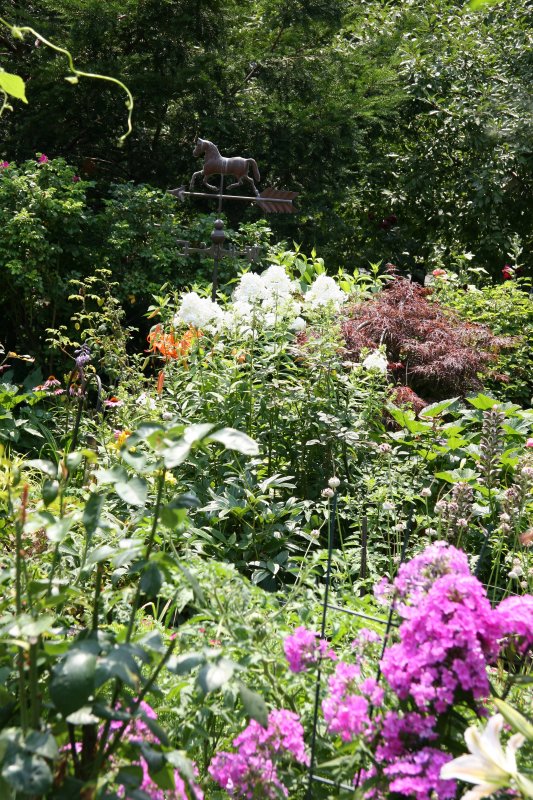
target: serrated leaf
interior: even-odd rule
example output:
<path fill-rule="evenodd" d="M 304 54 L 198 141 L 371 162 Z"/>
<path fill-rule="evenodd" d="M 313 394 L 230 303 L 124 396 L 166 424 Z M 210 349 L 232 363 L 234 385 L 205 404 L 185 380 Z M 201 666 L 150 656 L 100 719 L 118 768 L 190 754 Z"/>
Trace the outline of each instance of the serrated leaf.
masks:
<path fill-rule="evenodd" d="M 460 399 L 457 397 L 449 399 L 443 401 L 431 404 L 422 409 L 419 413 L 419 418 L 432 418 L 440 414 L 458 401 Z"/>
<path fill-rule="evenodd" d="M 488 410 L 492 408 L 496 405 L 498 405 L 498 401 L 495 399 L 481 393 L 475 396 L 466 398 L 467 402 L 475 408 L 479 410 Z"/>

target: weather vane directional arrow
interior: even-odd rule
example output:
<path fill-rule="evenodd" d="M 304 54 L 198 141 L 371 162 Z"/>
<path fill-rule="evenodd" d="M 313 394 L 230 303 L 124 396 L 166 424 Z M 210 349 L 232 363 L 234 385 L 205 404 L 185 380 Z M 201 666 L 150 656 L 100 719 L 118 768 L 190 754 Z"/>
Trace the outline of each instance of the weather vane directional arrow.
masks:
<path fill-rule="evenodd" d="M 293 201 L 299 193 L 268 188 L 259 193 L 255 183 L 261 179 L 257 164 L 253 158 L 231 157 L 223 157 L 216 146 L 210 141 L 198 138 L 192 154 L 196 157 L 205 156 L 203 169 L 193 173 L 188 190 L 184 185 L 168 192 L 182 201 L 187 197 L 203 197 L 217 200 L 219 214 L 224 200 L 256 203 L 265 213 L 292 213 L 296 211 Z M 218 282 L 218 268 L 221 257 L 239 258 L 244 257 L 251 261 L 257 260 L 260 251 L 257 247 L 247 248 L 243 251 L 223 248 L 226 237 L 222 220 L 217 219 L 214 224 L 214 229 L 211 234 L 212 245 L 208 247 L 190 247 L 187 241 L 180 240 L 178 243 L 183 246 L 182 255 L 186 257 L 193 252 L 197 252 L 212 256 L 214 263 L 212 282 L 212 299 L 215 300 Z M 238 180 L 227 186 L 227 190 L 248 184 L 254 192 L 254 196 L 224 194 L 224 178 L 227 174 L 233 176 Z M 201 176 L 209 192 L 194 192 L 195 180 Z M 213 175 L 220 175 L 220 183 L 219 187 L 209 183 L 208 178 Z M 254 178 L 250 177 L 249 172 L 251 166 Z"/>
<path fill-rule="evenodd" d="M 260 181 L 260 175 L 256 161 L 252 158 L 232 157 L 223 157 L 216 146 L 210 141 L 198 138 L 192 154 L 196 157 L 205 156 L 203 168 L 192 175 L 188 192 L 185 185 L 169 192 L 182 201 L 188 196 L 217 198 L 219 202 L 219 212 L 222 208 L 222 202 L 224 199 L 256 203 L 265 213 L 292 213 L 296 210 L 292 202 L 299 193 L 269 188 L 259 192 L 254 181 Z M 241 186 L 247 183 L 254 190 L 254 197 L 224 194 L 223 180 L 225 175 L 231 175 L 238 179 L 228 186 L 227 190 Z M 201 176 L 205 186 L 217 195 L 205 192 L 194 192 L 194 186 L 196 179 Z M 220 187 L 214 186 L 208 182 L 209 176 L 220 174 Z M 250 177 L 249 172 L 251 166 L 254 178 Z"/>

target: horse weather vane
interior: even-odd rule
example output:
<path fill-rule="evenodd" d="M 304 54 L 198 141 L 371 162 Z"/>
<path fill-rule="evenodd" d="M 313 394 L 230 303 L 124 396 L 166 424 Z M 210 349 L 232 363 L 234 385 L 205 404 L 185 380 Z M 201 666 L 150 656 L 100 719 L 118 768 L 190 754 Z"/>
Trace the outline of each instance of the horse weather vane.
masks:
<path fill-rule="evenodd" d="M 198 137 L 193 153 L 196 158 L 205 155 L 203 169 L 193 173 L 188 191 L 184 185 L 168 192 L 182 201 L 187 197 L 204 197 L 218 200 L 218 213 L 222 210 L 223 200 L 230 200 L 257 204 L 265 213 L 291 213 L 296 211 L 293 202 L 298 193 L 268 188 L 259 193 L 255 181 L 260 182 L 260 174 L 257 164 L 253 158 L 233 157 L 223 157 L 214 143 Z M 222 257 L 239 258 L 245 257 L 250 261 L 258 260 L 259 248 L 250 246 L 243 251 L 238 251 L 233 248 L 225 249 L 224 244 L 226 237 L 222 220 L 216 219 L 211 236 L 211 247 L 190 247 L 187 241 L 179 241 L 183 248 L 182 255 L 186 257 L 192 252 L 198 252 L 212 256 L 214 263 L 212 281 L 212 301 L 216 298 L 219 262 Z M 254 196 L 231 195 L 224 193 L 224 178 L 228 175 L 235 177 L 236 181 L 226 187 L 227 191 L 247 184 L 254 191 Z M 209 192 L 194 191 L 195 182 L 200 176 Z M 219 187 L 209 183 L 208 179 L 214 175 L 220 175 Z M 249 174 L 251 167 L 253 178 Z"/>

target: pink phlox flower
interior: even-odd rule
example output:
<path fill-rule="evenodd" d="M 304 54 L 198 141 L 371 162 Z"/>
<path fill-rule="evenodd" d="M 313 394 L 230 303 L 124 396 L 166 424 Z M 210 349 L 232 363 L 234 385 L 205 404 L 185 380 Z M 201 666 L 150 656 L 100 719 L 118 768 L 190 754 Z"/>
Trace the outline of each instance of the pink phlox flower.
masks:
<path fill-rule="evenodd" d="M 322 658 L 328 658 L 335 660 L 336 656 L 326 640 L 320 639 L 317 642 L 318 637 L 317 633 L 309 630 L 303 626 L 298 626 L 292 635 L 287 636 L 284 640 L 283 645 L 285 654 L 291 671 L 296 673 L 305 671 L 311 666 L 315 664 Z"/>
<path fill-rule="evenodd" d="M 344 741 L 350 741 L 360 734 L 370 732 L 372 725 L 369 715 L 370 707 L 369 700 L 360 693 L 360 687 L 357 682 L 360 676 L 360 667 L 356 665 L 339 662 L 336 667 L 335 674 L 329 678 L 329 693 L 322 703 L 323 714 L 329 732 L 339 734 Z M 374 692 L 377 687 L 372 686 Z"/>
<path fill-rule="evenodd" d="M 309 757 L 305 750 L 302 726 L 296 713 L 283 709 L 271 711 L 268 718 L 268 727 L 264 728 L 254 720 L 234 739 L 233 744 L 238 750 L 234 753 L 219 752 L 212 760 L 208 771 L 212 778 L 234 798 L 250 798 L 258 796 L 258 792 L 265 798 L 278 798 L 280 791 L 284 796 L 288 796 L 288 791 L 277 775 L 276 762 L 283 755 L 291 754 L 298 763 L 309 765 Z"/>
<path fill-rule="evenodd" d="M 422 744 L 437 739 L 438 735 L 434 730 L 436 719 L 432 716 L 423 715 L 417 712 L 408 712 L 401 714 L 396 711 L 388 711 L 381 721 L 380 742 L 376 749 L 376 758 L 381 763 L 388 763 L 407 753 L 420 748 Z"/>
<path fill-rule="evenodd" d="M 45 164 L 49 162 L 49 158 L 43 153 L 39 155 L 38 159 L 37 159 L 39 164 Z"/>
<path fill-rule="evenodd" d="M 501 601 L 494 611 L 494 615 L 499 629 L 499 637 L 504 639 L 504 644 L 513 639 L 520 653 L 525 654 L 533 648 L 533 596 L 529 594 L 521 596 L 510 596 Z"/>
<path fill-rule="evenodd" d="M 533 437 L 531 437 L 526 440 L 525 447 L 529 448 L 533 448 Z"/>
<path fill-rule="evenodd" d="M 436 797 L 440 800 L 452 800 L 456 797 L 457 783 L 452 780 L 444 780 L 440 778 L 440 771 L 443 765 L 452 759 L 451 755 L 432 747 L 426 747 L 421 750 L 398 759 L 384 769 L 384 774 L 392 779 L 389 785 L 389 792 L 418 800 L 432 800 Z"/>
<path fill-rule="evenodd" d="M 4 160 L 0 162 L 0 168 L 4 169 L 9 168 L 10 164 L 10 163 Z"/>
<path fill-rule="evenodd" d="M 409 609 L 409 614 L 399 629 L 400 641 L 387 649 L 381 663 L 383 674 L 400 699 L 412 698 L 419 709 L 433 707 L 439 714 L 452 706 L 459 695 L 467 695 L 476 701 L 490 694 L 485 667 L 497 658 L 499 628 L 482 584 L 473 575 L 445 574 L 436 579 L 425 595 L 419 592 L 419 603 Z"/>
<path fill-rule="evenodd" d="M 384 698 L 384 690 L 379 685 L 376 679 L 368 676 L 360 685 L 359 688 L 362 694 L 368 697 L 373 706 L 381 706 Z"/>

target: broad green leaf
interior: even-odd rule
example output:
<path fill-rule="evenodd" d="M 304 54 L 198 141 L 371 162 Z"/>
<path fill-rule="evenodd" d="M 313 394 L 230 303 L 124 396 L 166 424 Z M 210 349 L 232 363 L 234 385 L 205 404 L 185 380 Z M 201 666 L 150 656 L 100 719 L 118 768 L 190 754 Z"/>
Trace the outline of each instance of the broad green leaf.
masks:
<path fill-rule="evenodd" d="M 121 482 L 127 482 L 128 476 L 126 469 L 122 466 L 118 464 L 114 464 L 110 469 L 104 470 L 100 470 L 96 472 L 96 478 L 99 484 L 107 484 Z"/>
<path fill-rule="evenodd" d="M 59 755 L 59 750 L 54 736 L 48 732 L 44 732 L 32 731 L 25 740 L 24 745 L 25 749 L 40 756 L 53 760 Z"/>
<path fill-rule="evenodd" d="M 25 93 L 25 84 L 22 78 L 17 75 L 0 70 L 0 88 L 9 95 L 26 103 L 28 102 Z"/>
<path fill-rule="evenodd" d="M 121 681 L 135 690 L 138 688 L 140 680 L 140 673 L 139 668 L 133 656 L 131 645 L 115 645 L 106 655 L 101 657 L 98 661 L 95 677 L 96 684 L 100 686 L 113 677 L 119 678 Z"/>
<path fill-rule="evenodd" d="M 43 500 L 46 506 L 50 505 L 56 498 L 58 494 L 59 490 L 59 483 L 57 480 L 47 479 L 43 483 L 42 490 L 42 494 Z"/>
<path fill-rule="evenodd" d="M 117 494 L 126 504 L 141 507 L 145 505 L 147 496 L 148 488 L 146 481 L 143 478 L 135 477 L 127 482 L 117 482 L 114 487 Z"/>
<path fill-rule="evenodd" d="M 95 654 L 78 649 L 74 649 L 68 653 L 65 659 L 55 668 L 50 685 L 50 696 L 56 707 L 65 718 L 87 704 L 89 698 L 95 690 L 95 676 L 97 660 Z"/>
<path fill-rule="evenodd" d="M 419 417 L 424 418 L 432 418 L 440 414 L 458 401 L 460 399 L 457 397 L 449 399 L 443 401 L 431 404 L 427 406 L 419 412 Z"/>
<path fill-rule="evenodd" d="M 245 712 L 249 717 L 257 721 L 262 727 L 266 728 L 268 724 L 268 710 L 264 700 L 260 695 L 253 691 L 243 684 L 239 685 L 239 692 Z"/>
<path fill-rule="evenodd" d="M 18 793 L 33 796 L 37 795 L 42 796 L 48 792 L 52 785 L 52 773 L 46 761 L 37 755 L 20 751 L 7 752 L 2 768 L 2 776 L 11 787 Z"/>
<path fill-rule="evenodd" d="M 189 456 L 191 448 L 191 444 L 187 443 L 183 440 L 164 449 L 162 453 L 165 465 L 169 470 L 183 463 Z"/>
<path fill-rule="evenodd" d="M 48 460 L 42 459 L 32 459 L 24 462 L 24 466 L 28 466 L 38 470 L 45 473 L 49 478 L 53 479 L 57 478 L 57 466 L 52 462 Z"/>
<path fill-rule="evenodd" d="M 209 435 L 209 440 L 221 443 L 225 448 L 239 452 L 245 455 L 253 456 L 259 454 L 259 449 L 257 443 L 250 437 L 246 434 L 233 428 L 223 428 Z"/>
<path fill-rule="evenodd" d="M 55 543 L 60 543 L 66 537 L 72 526 L 74 521 L 72 517 L 63 517 L 55 522 L 55 523 L 46 527 L 46 535 L 49 540 Z"/>
<path fill-rule="evenodd" d="M 222 658 L 221 660 L 215 663 L 206 664 L 200 671 L 198 677 L 198 683 L 202 691 L 206 694 L 220 688 L 230 680 L 233 675 L 235 668 L 234 663 L 227 659 Z"/>
<path fill-rule="evenodd" d="M 481 410 L 488 410 L 492 408 L 496 405 L 498 405 L 498 401 L 495 399 L 481 393 L 475 396 L 466 398 L 467 402 L 475 408 Z"/>
<path fill-rule="evenodd" d="M 181 675 L 186 674 L 196 667 L 205 662 L 205 657 L 202 653 L 193 652 L 170 657 L 166 666 L 168 670 L 174 674 Z"/>
<path fill-rule="evenodd" d="M 150 598 L 156 597 L 159 593 L 161 589 L 163 581 L 163 574 L 159 568 L 154 562 L 149 562 L 142 573 L 140 584 L 141 591 Z"/>

